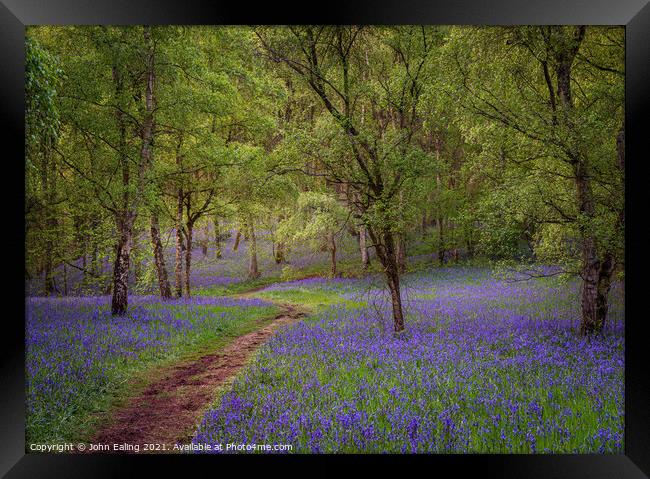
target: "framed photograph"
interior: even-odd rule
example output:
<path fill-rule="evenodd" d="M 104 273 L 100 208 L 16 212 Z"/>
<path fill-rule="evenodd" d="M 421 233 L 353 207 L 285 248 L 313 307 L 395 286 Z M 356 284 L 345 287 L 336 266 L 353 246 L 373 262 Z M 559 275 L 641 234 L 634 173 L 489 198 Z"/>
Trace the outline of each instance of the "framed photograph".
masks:
<path fill-rule="evenodd" d="M 495 477 L 646 477 L 650 472 L 648 336 L 643 306 L 648 238 L 645 158 L 650 77 L 650 8 L 645 0 L 614 2 L 390 2 L 324 6 L 320 13 L 211 2 L 4 1 L 0 6 L 2 73 L 0 100 L 5 133 L 7 269 L 2 402 L 3 438 L 0 469 L 8 478 L 113 476 L 200 465 L 213 473 L 227 461 L 231 466 L 333 463 L 401 469 L 409 463 L 453 474 Z"/>

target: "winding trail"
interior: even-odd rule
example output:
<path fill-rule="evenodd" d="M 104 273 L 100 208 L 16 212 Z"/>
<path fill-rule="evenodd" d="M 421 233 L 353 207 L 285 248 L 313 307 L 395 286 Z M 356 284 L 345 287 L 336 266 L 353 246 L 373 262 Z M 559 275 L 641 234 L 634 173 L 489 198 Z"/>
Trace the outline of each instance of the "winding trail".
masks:
<path fill-rule="evenodd" d="M 305 313 L 294 306 L 286 304 L 277 304 L 283 309 L 275 318 L 259 320 L 261 328 L 238 337 L 219 352 L 205 355 L 196 360 L 170 367 L 163 378 L 152 383 L 139 395 L 131 399 L 127 405 L 114 413 L 109 424 L 98 432 L 93 439 L 92 443 L 140 445 L 141 451 L 144 444 L 165 444 L 169 453 L 176 443 L 185 444 L 189 442 L 196 427 L 206 409 L 214 399 L 215 392 L 218 387 L 227 383 L 246 365 L 256 350 L 282 326 L 297 322 Z"/>

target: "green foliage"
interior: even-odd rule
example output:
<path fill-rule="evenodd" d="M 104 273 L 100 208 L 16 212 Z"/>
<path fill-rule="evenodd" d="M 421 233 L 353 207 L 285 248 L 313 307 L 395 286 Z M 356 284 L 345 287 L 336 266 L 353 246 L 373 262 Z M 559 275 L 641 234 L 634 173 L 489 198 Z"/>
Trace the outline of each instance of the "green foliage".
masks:
<path fill-rule="evenodd" d="M 287 265 L 282 268 L 281 277 L 282 281 L 290 281 L 295 280 L 301 277 L 301 274 L 299 270 L 297 270 L 294 266 L 290 265 Z"/>
<path fill-rule="evenodd" d="M 26 108 L 25 112 L 26 142 L 28 152 L 53 144 L 59 136 L 60 121 L 56 100 L 57 89 L 60 84 L 63 73 L 59 66 L 57 59 L 40 45 L 36 40 L 28 36 L 25 43 L 25 90 Z M 32 159 L 28 153 L 26 159 L 29 166 L 34 167 Z"/>
<path fill-rule="evenodd" d="M 319 251 L 360 227 L 405 239 L 409 253 L 464 252 L 501 260 L 520 259 L 559 263 L 574 271 L 581 238 L 587 235 L 595 240 L 600 256 L 610 252 L 619 266 L 624 263 L 623 172 L 617 161 L 616 141 L 624 116 L 624 30 L 611 27 L 587 27 L 571 67 L 572 108 L 562 108 L 558 91 L 558 61 L 574 42 L 575 27 L 328 27 L 324 26 L 264 27 L 157 26 L 150 29 L 155 52 L 153 155 L 141 185 L 137 180 L 142 152 L 142 126 L 147 114 L 145 73 L 147 44 L 143 27 L 66 26 L 28 28 L 26 43 L 26 169 L 27 273 L 30 277 L 85 257 L 89 272 L 83 276 L 87 288 L 110 283 L 110 274 L 93 264 L 92 258 L 114 257 L 118 212 L 128 206 L 137 216 L 134 229 L 148 233 L 150 215 L 157 214 L 162 232 L 176 225 L 178 191 L 183 194 L 182 226 L 202 227 L 215 219 L 236 228 L 267 231 L 287 256 L 298 243 Z M 593 198 L 593 212 L 583 212 L 577 199 L 575 157 L 584 165 Z M 151 248 L 135 250 L 132 263 L 151 264 Z M 138 289 L 155 281 L 152 266 L 142 269 Z M 316 65 L 304 54 L 315 39 Z M 299 274 L 286 270 L 286 279 Z"/>
<path fill-rule="evenodd" d="M 446 47 L 449 60 L 455 67 L 447 70 L 448 80 L 445 86 L 447 94 L 470 113 L 461 115 L 459 125 L 468 140 L 480 146 L 475 166 L 484 170 L 484 185 L 489 188 L 479 199 L 480 218 L 489 225 L 482 232 L 483 242 L 489 251 L 497 245 L 513 245 L 518 237 L 531 242 L 539 259 L 559 262 L 571 268 L 577 254 L 575 243 L 586 234 L 594 236 L 602 255 L 605 251 L 614 252 L 622 262 L 622 237 L 618 223 L 622 204 L 622 173 L 617 165 L 616 138 L 623 120 L 624 54 L 622 29 L 588 27 L 572 66 L 573 108 L 562 108 L 556 71 L 559 54 L 575 42 L 574 27 L 523 27 L 519 28 L 454 28 Z M 582 213 L 577 198 L 576 161 L 585 164 L 596 209 L 593 213 Z M 491 68 L 483 68 L 480 62 L 488 56 L 492 59 Z M 506 256 L 512 253 L 512 248 L 507 247 L 498 255 Z M 548 73 L 548 83 L 544 73 L 545 67 Z"/>
<path fill-rule="evenodd" d="M 315 251 L 326 247 L 326 238 L 340 233 L 348 216 L 346 208 L 338 201 L 329 194 L 314 192 L 306 192 L 298 194 L 294 214 L 281 222 L 276 230 L 276 237 L 281 241 L 292 243 L 308 243 Z"/>

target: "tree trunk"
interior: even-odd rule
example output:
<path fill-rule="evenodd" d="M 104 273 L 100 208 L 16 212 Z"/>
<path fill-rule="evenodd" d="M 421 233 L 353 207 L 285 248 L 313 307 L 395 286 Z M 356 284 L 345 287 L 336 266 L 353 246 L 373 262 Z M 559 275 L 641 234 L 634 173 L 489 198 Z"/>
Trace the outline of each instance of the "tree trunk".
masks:
<path fill-rule="evenodd" d="M 624 192 L 625 182 L 625 126 L 623 122 L 617 136 L 616 141 L 617 161 L 617 165 L 619 169 L 622 192 Z M 625 224 L 625 205 L 624 202 L 620 207 L 618 218 L 618 226 L 624 230 Z"/>
<path fill-rule="evenodd" d="M 201 243 L 202 254 L 204 257 L 207 256 L 208 252 L 208 241 L 209 241 L 208 237 L 209 233 L 208 231 L 207 224 L 204 229 L 204 232 L 203 239 Z"/>
<path fill-rule="evenodd" d="M 395 241 L 396 254 L 397 266 L 399 274 L 402 274 L 406 272 L 406 240 L 404 232 L 402 231 L 394 235 Z M 403 210 L 404 204 L 403 189 L 399 193 L 398 203 L 400 210 Z M 399 112 L 400 124 L 400 128 L 403 129 L 405 122 L 403 112 Z M 404 145 L 404 149 L 402 154 L 405 158 L 406 155 L 406 145 Z"/>
<path fill-rule="evenodd" d="M 222 258 L 222 242 L 220 225 L 218 217 L 215 215 L 214 219 L 215 249 L 215 254 L 216 258 Z"/>
<path fill-rule="evenodd" d="M 443 218 L 439 217 L 437 221 L 438 225 L 438 260 L 441 267 L 444 263 L 445 248 L 444 245 L 444 235 Z"/>
<path fill-rule="evenodd" d="M 392 234 L 385 234 L 386 256 L 386 265 L 384 266 L 388 280 L 388 284 L 391 296 L 391 301 L 393 310 L 394 326 L 395 332 L 402 332 L 405 328 L 404 321 L 401 298 L 400 282 L 400 278 L 395 249 Z"/>
<path fill-rule="evenodd" d="M 141 265 L 139 249 L 140 249 L 140 245 L 138 239 L 140 235 L 140 231 L 134 228 L 133 237 L 131 256 L 132 258 L 132 267 L 134 275 L 134 281 L 137 283 L 141 273 Z"/>
<path fill-rule="evenodd" d="M 147 45 L 146 64 L 145 110 L 142 126 L 141 166 L 139 168 L 138 187 L 142 183 L 144 178 L 143 173 L 152 163 L 153 159 L 153 152 L 154 112 L 154 104 L 155 100 L 154 93 L 155 74 L 154 67 L 154 48 L 151 39 L 151 26 L 146 26 L 143 31 L 145 44 Z M 140 261 L 137 255 L 134 258 L 134 270 L 136 283 L 140 275 Z M 134 249 L 139 247 L 139 232 L 136 232 L 133 245 Z"/>
<path fill-rule="evenodd" d="M 614 269 L 613 255 L 606 254 L 600 266 L 598 281 L 596 306 L 597 316 L 601 329 L 605 327 L 607 319 L 608 307 L 608 297 L 611 287 L 611 282 Z"/>
<path fill-rule="evenodd" d="M 118 222 L 119 239 L 116 248 L 116 256 L 113 270 L 112 311 L 112 315 L 122 316 L 126 313 L 128 305 L 128 279 L 130 263 L 130 256 L 132 244 L 132 220 L 129 213 L 126 213 L 124 218 Z"/>
<path fill-rule="evenodd" d="M 98 247 L 97 243 L 95 239 L 93 239 L 93 244 L 91 258 L 91 263 L 90 268 L 91 272 L 95 275 L 99 275 L 98 253 L 99 255 Z"/>
<path fill-rule="evenodd" d="M 67 270 L 67 266 L 64 262 L 63 267 L 63 275 L 64 289 L 63 293 L 65 297 L 66 296 L 68 295 L 68 281 Z"/>
<path fill-rule="evenodd" d="M 611 277 L 614 269 L 613 258 L 610 253 L 605 253 L 601 262 L 598 255 L 596 240 L 593 234 L 592 226 L 584 223 L 580 228 L 582 252 L 582 278 L 583 282 L 581 303 L 582 309 L 582 319 L 579 332 L 583 335 L 601 332 L 605 322 L 608 308 L 608 295 L 611 285 Z M 575 174 L 580 213 L 588 220 L 593 219 L 595 213 L 590 180 L 585 169 L 584 160 L 578 159 L 575 164 Z"/>
<path fill-rule="evenodd" d="M 399 275 L 396 270 L 394 271 L 387 272 L 389 290 L 390 290 L 394 322 L 394 331 L 398 333 L 405 329 L 401 299 Z"/>
<path fill-rule="evenodd" d="M 284 242 L 278 242 L 275 248 L 275 250 L 274 255 L 276 264 L 284 263 L 286 261 L 285 254 L 285 246 Z"/>
<path fill-rule="evenodd" d="M 604 254 L 602 261 L 598 257 L 596 242 L 589 225 L 581 226 L 582 246 L 582 298 L 581 302 L 582 314 L 580 329 L 580 335 L 587 335 L 601 332 L 606 322 L 608 307 L 608 296 L 611 286 L 611 280 L 614 269 L 614 262 L 612 254 L 608 252 Z M 592 218 L 594 213 L 590 185 L 584 174 L 580 174 L 583 163 L 579 163 L 577 169 L 578 194 L 580 202 L 580 212 L 588 218 Z"/>
<path fill-rule="evenodd" d="M 151 225 L 150 229 L 155 268 L 156 270 L 161 299 L 170 299 L 172 294 L 167 271 L 164 259 L 163 248 L 160 237 L 160 233 L 159 222 L 157 213 L 151 213 Z"/>
<path fill-rule="evenodd" d="M 328 242 L 330 254 L 331 262 L 331 273 L 333 279 L 337 276 L 337 261 L 336 254 L 337 250 L 335 238 L 333 234 L 328 234 Z"/>
<path fill-rule="evenodd" d="M 573 164 L 579 214 L 587 221 L 578 225 L 581 237 L 582 261 L 582 297 L 581 301 L 582 315 L 580 327 L 580 334 L 585 335 L 600 332 L 603 326 L 607 310 L 607 294 L 609 290 L 609 278 L 611 278 L 611 259 L 608 254 L 601 263 L 599 258 L 592 225 L 588 223 L 594 218 L 595 212 L 590 175 L 585 160 L 580 153 L 572 153 L 571 159 Z M 558 94 L 562 115 L 558 117 L 558 123 L 565 127 L 568 131 L 573 131 L 573 120 L 571 116 L 573 106 L 571 88 L 571 71 L 573 61 L 585 34 L 585 26 L 578 26 L 574 32 L 574 37 L 562 48 L 555 53 L 555 69 Z"/>
<path fill-rule="evenodd" d="M 471 225 L 468 229 L 466 239 L 467 254 L 468 258 L 473 258 L 474 256 L 474 247 L 475 249 L 473 238 L 472 228 Z"/>
<path fill-rule="evenodd" d="M 359 244 L 361 256 L 361 260 L 362 264 L 364 270 L 367 270 L 369 266 L 369 260 L 368 249 L 366 243 L 366 228 L 364 224 L 359 227 Z"/>
<path fill-rule="evenodd" d="M 595 255 L 595 249 L 591 240 L 584 239 L 582 255 L 583 259 L 582 276 L 583 283 L 582 286 L 582 298 L 581 302 L 582 312 L 582 318 L 579 332 L 583 335 L 598 332 L 600 328 L 598 314 L 597 302 L 598 294 L 598 279 L 600 267 L 599 262 Z"/>
<path fill-rule="evenodd" d="M 616 265 L 614 260 L 614 256 L 610 251 L 606 251 L 601 262 L 598 272 L 598 282 L 596 288 L 596 332 L 601 330 L 607 325 L 607 313 L 609 309 L 609 294 L 612 284 L 612 278 Z M 616 157 L 617 165 L 621 173 L 621 180 L 625 182 L 625 126 L 622 124 L 616 136 Z M 624 228 L 625 222 L 625 208 L 622 204 L 617 221 L 617 227 Z"/>
<path fill-rule="evenodd" d="M 256 239 L 252 219 L 250 219 L 246 229 L 248 234 L 247 235 L 249 239 L 249 273 L 248 275 L 249 279 L 255 279 L 260 277 L 260 274 L 258 270 L 257 254 L 256 247 Z"/>
<path fill-rule="evenodd" d="M 234 241 L 233 251 L 237 251 L 238 249 L 241 237 L 241 229 L 238 229 L 236 234 L 235 243 Z"/>
<path fill-rule="evenodd" d="M 191 293 L 190 286 L 190 273 L 191 269 L 192 249 L 193 227 L 193 223 L 189 221 L 186 225 L 186 241 L 185 264 L 185 286 L 186 296 L 190 297 Z"/>
<path fill-rule="evenodd" d="M 130 255 L 132 243 L 132 232 L 133 220 L 130 210 L 130 197 L 129 193 L 130 179 L 130 172 L 128 160 L 126 153 L 126 123 L 123 111 L 117 110 L 116 115 L 119 137 L 119 158 L 122 176 L 122 211 L 116 215 L 116 224 L 119 237 L 116 247 L 116 253 L 113 270 L 112 301 L 112 315 L 125 315 L 128 305 L 128 279 L 130 263 Z M 120 99 L 123 89 L 123 80 L 118 68 L 113 66 L 113 75 L 116 91 L 116 98 Z"/>
<path fill-rule="evenodd" d="M 55 289 L 54 281 L 52 271 L 52 249 L 50 245 L 50 247 L 46 246 L 44 266 L 44 277 L 45 275 L 44 285 L 45 295 L 48 296 L 52 295 L 54 293 Z"/>
<path fill-rule="evenodd" d="M 582 298 L 581 302 L 582 310 L 582 320 L 579 332 L 583 335 L 599 331 L 600 327 L 597 312 L 598 281 L 600 266 L 600 262 L 597 255 L 596 243 L 589 225 L 580 225 L 582 265 Z M 575 165 L 575 173 L 579 211 L 587 219 L 592 219 L 594 212 L 594 208 L 590 183 L 588 179 L 583 159 L 577 159 Z"/>
<path fill-rule="evenodd" d="M 182 274 L 183 252 L 183 238 L 182 229 L 183 207 L 183 193 L 180 187 L 178 191 L 177 202 L 176 233 L 175 268 L 175 293 L 178 298 L 182 297 L 183 290 L 182 289 Z"/>
<path fill-rule="evenodd" d="M 406 262 L 405 241 L 404 236 L 401 234 L 396 235 L 396 249 L 397 265 L 399 273 L 402 274 L 406 272 Z"/>
<path fill-rule="evenodd" d="M 400 281 L 393 235 L 390 231 L 385 230 L 380 233 L 382 240 L 381 244 L 378 240 L 378 236 L 370 226 L 367 231 L 372 241 L 375 245 L 377 256 L 382 265 L 389 290 L 390 290 L 394 325 L 394 331 L 398 333 L 405 329 L 404 319 L 402 307 L 400 287 Z"/>
<path fill-rule="evenodd" d="M 126 152 L 126 141 L 127 125 L 124 112 L 120 108 L 115 111 L 119 135 L 118 153 L 122 171 L 122 211 L 117 215 L 116 220 L 119 235 L 113 272 L 112 315 L 125 315 L 128 305 L 128 281 L 131 249 L 133 242 L 133 229 L 137 212 L 137 206 L 144 190 L 145 174 L 151 162 L 151 142 L 153 131 L 153 90 L 155 77 L 154 70 L 154 50 L 151 40 L 151 27 L 145 25 L 144 32 L 144 40 L 148 47 L 147 58 L 145 104 L 146 111 L 143 123 L 141 156 L 137 171 L 137 180 L 135 197 L 131 199 L 130 190 L 132 185 L 130 172 L 129 159 Z M 124 90 L 124 81 L 117 64 L 113 64 L 113 79 L 115 86 L 115 98 L 119 103 Z"/>
<path fill-rule="evenodd" d="M 421 230 L 421 235 L 422 239 L 426 239 L 427 227 L 427 216 L 426 212 L 423 212 L 422 215 L 420 228 Z"/>
<path fill-rule="evenodd" d="M 46 228 L 45 235 L 45 260 L 44 264 L 45 282 L 45 293 L 47 297 L 55 292 L 56 288 L 53 275 L 54 265 L 53 266 L 54 248 L 54 237 L 56 232 L 57 220 L 52 209 L 55 202 L 55 193 L 56 171 L 54 166 L 54 161 L 50 153 L 49 148 L 46 144 L 43 148 L 43 155 L 44 161 L 42 178 L 43 184 L 43 188 L 45 192 L 47 205 L 44 211 Z"/>

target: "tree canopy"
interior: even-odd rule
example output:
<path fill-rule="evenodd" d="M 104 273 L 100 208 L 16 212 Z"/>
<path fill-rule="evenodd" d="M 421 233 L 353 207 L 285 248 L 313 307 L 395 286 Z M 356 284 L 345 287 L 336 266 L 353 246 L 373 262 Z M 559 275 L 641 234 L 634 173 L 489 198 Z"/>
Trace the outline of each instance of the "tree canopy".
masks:
<path fill-rule="evenodd" d="M 528 274 L 578 274 L 583 281 L 581 330 L 584 335 L 602 330 L 611 282 L 624 273 L 624 30 L 618 27 L 552 26 L 490 27 L 402 26 L 300 26 L 278 27 L 162 26 L 28 27 L 26 42 L 26 198 L 27 278 L 43 277 L 44 294 L 67 294 L 67 286 L 54 281 L 55 268 L 81 269 L 86 285 L 98 285 L 113 296 L 112 310 L 117 316 L 127 310 L 129 291 L 140 283 L 155 283 L 163 298 L 191 295 L 192 242 L 214 243 L 218 259 L 224 233 L 248 242 L 249 278 L 262 276 L 257 260 L 256 234 L 271 234 L 276 262 L 284 262 L 296 242 L 331 252 L 331 274 L 337 276 L 337 243 L 342 235 L 353 235 L 359 242 L 359 263 L 368 268 L 368 248 L 374 252 L 391 294 L 395 332 L 405 329 L 400 276 L 408 267 L 408 251 L 419 244 L 434 254 L 437 263 L 471 257 L 524 265 Z M 175 271 L 169 272 L 160 252 L 167 232 L 175 238 Z M 553 273 L 540 273 L 539 265 L 554 265 Z"/>

